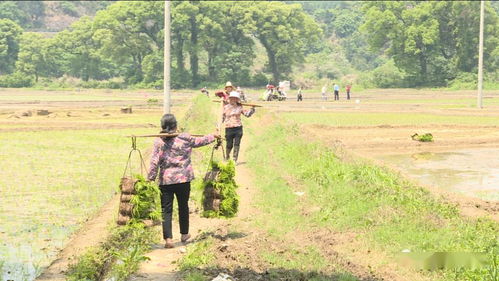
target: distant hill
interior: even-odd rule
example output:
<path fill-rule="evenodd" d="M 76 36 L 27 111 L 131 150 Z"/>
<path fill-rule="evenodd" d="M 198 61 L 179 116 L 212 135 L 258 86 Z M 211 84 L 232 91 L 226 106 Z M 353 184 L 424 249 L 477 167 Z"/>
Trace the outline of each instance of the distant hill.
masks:
<path fill-rule="evenodd" d="M 58 32 L 64 29 L 83 16 L 94 16 L 97 11 L 104 9 L 109 5 L 113 3 L 112 1 L 2 1 L 0 4 L 0 18 L 7 18 L 13 20 L 26 30 L 30 31 L 47 32 Z"/>

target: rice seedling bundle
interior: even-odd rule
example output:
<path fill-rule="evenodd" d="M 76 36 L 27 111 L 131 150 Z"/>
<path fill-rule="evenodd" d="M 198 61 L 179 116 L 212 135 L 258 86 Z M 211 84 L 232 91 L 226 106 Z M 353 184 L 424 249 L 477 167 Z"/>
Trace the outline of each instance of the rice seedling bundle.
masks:
<path fill-rule="evenodd" d="M 133 222 L 143 222 L 148 225 L 160 223 L 161 219 L 160 192 L 159 188 L 156 183 L 146 180 L 142 175 L 136 175 L 134 179 L 126 178 L 122 178 L 120 186 L 121 192 L 118 219 L 117 223 L 120 225 L 124 225 Z"/>
<path fill-rule="evenodd" d="M 203 192 L 203 216 L 212 218 L 215 217 L 222 217 L 229 218 L 237 215 L 239 203 L 239 197 L 236 191 L 238 187 L 235 181 L 235 164 L 232 160 L 226 163 L 214 161 L 210 162 L 210 168 L 204 179 L 202 184 Z"/>

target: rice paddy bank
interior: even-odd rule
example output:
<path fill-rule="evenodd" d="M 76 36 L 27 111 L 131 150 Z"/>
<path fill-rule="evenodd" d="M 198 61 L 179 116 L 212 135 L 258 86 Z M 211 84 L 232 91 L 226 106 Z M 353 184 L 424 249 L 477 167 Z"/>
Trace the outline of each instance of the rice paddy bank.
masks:
<path fill-rule="evenodd" d="M 434 196 L 424 189 L 413 184 L 385 169 L 358 159 L 347 161 L 338 157 L 338 151 L 334 151 L 317 141 L 302 137 L 300 126 L 295 123 L 288 123 L 272 115 L 273 124 L 259 131 L 249 150 L 249 165 L 258 176 L 254 181 L 261 191 L 260 206 L 266 214 L 260 223 L 269 227 L 268 233 L 279 237 L 288 235 L 295 236 L 302 232 L 300 237 L 305 240 L 315 237 L 309 230 L 319 234 L 325 230 L 331 231 L 331 236 L 322 238 L 334 240 L 332 244 L 322 243 L 321 250 L 331 248 L 362 263 L 376 272 L 385 272 L 397 280 L 492 280 L 497 268 L 498 237 L 499 225 L 487 217 L 471 219 L 460 217 L 458 208 Z M 410 271 L 397 263 L 396 255 L 405 250 L 416 252 L 483 252 L 488 254 L 488 267 L 472 270 L 447 270 L 431 272 Z"/>

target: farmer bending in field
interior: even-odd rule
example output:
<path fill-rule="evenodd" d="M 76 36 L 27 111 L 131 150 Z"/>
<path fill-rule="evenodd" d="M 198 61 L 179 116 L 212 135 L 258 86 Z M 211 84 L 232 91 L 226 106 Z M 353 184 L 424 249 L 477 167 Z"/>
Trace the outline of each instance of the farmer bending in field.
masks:
<path fill-rule="evenodd" d="M 229 95 L 233 90 L 234 92 L 234 88 L 231 82 L 229 81 L 228 81 L 225 86 L 224 91 L 221 91 L 215 92 L 215 95 L 223 99 L 223 101 L 226 105 L 228 103 L 228 99 Z"/>
<path fill-rule="evenodd" d="M 241 139 L 243 135 L 243 129 L 241 119 L 241 114 L 247 117 L 249 117 L 255 112 L 255 108 L 253 107 L 249 110 L 244 110 L 242 105 L 240 102 L 240 97 L 238 92 L 234 91 L 229 94 L 229 103 L 224 106 L 223 115 L 223 121 L 225 124 L 225 128 L 226 148 L 227 152 L 225 161 L 229 159 L 232 148 L 234 148 L 233 155 L 233 160 L 237 163 L 238 156 L 239 152 Z"/>
<path fill-rule="evenodd" d="M 190 238 L 189 231 L 189 211 L 188 202 L 190 194 L 190 182 L 194 179 L 193 169 L 191 163 L 191 156 L 192 148 L 203 146 L 212 143 L 215 139 L 220 137 L 218 131 L 214 134 L 207 135 L 203 137 L 194 137 L 186 133 L 182 133 L 175 137 L 165 137 L 157 138 L 154 143 L 153 148 L 148 175 L 148 180 L 155 181 L 159 169 L 159 185 L 161 192 L 161 201 L 163 221 L 163 237 L 165 240 L 165 248 L 173 248 L 174 246 L 172 239 L 172 218 L 173 200 L 174 196 L 177 198 L 181 238 L 181 242 L 185 243 Z M 177 129 L 177 122 L 173 114 L 165 114 L 161 119 L 162 133 L 175 133 Z"/>

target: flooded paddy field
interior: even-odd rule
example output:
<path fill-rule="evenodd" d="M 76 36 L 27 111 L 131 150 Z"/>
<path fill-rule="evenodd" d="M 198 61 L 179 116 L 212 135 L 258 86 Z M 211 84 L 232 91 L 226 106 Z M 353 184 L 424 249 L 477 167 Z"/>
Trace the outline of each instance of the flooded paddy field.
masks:
<path fill-rule="evenodd" d="M 303 134 L 327 144 L 331 147 L 344 149 L 360 157 L 370 159 L 381 165 L 394 169 L 411 178 L 421 185 L 457 194 L 467 198 L 488 201 L 489 205 L 495 205 L 491 210 L 495 213 L 499 208 L 499 131 L 499 91 L 486 91 L 483 109 L 476 109 L 476 91 L 433 91 L 398 89 L 391 90 L 368 90 L 353 96 L 352 100 L 341 99 L 340 93 L 340 101 L 322 101 L 319 94 L 312 94 L 302 103 L 291 101 L 284 103 L 272 103 L 272 110 L 286 120 L 300 124 Z M 433 142 L 417 142 L 410 137 L 415 133 L 422 134 L 429 133 L 433 134 Z"/>
<path fill-rule="evenodd" d="M 123 93 L 102 90 L 76 92 L 11 90 L 1 89 L 0 95 L 0 193 L 0 280 L 33 280 L 53 261 L 75 233 L 92 217 L 98 215 L 99 209 L 115 195 L 130 148 L 130 139 L 125 136 L 132 134 L 155 133 L 159 130 L 159 119 L 162 113 L 161 93 L 157 91 L 142 91 Z M 173 112 L 181 112 L 192 95 L 179 93 L 173 100 Z M 122 114 L 120 108 L 132 106 L 133 114 Z M 138 140 L 139 148 L 149 147 L 149 140 Z M 46 109 L 49 114 L 37 114 Z"/>
<path fill-rule="evenodd" d="M 459 150 L 450 152 L 425 152 L 410 154 L 384 155 L 377 158 L 404 171 L 408 175 L 425 185 L 434 185 L 446 190 L 460 193 L 470 197 L 475 197 L 485 200 L 499 202 L 499 149 L 478 148 L 474 149 Z"/>

